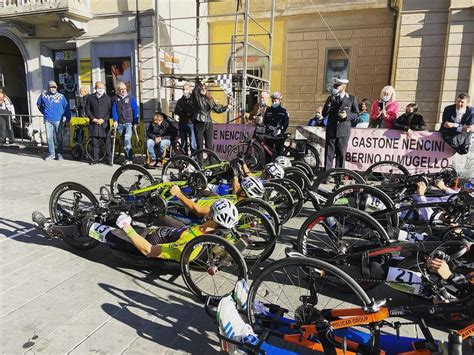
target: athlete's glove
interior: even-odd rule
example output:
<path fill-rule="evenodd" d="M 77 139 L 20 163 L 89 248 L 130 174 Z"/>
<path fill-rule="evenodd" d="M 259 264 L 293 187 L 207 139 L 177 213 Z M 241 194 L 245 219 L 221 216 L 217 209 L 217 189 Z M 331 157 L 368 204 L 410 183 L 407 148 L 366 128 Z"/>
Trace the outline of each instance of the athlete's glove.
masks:
<path fill-rule="evenodd" d="M 132 219 L 130 216 L 122 212 L 119 216 L 116 221 L 116 225 L 121 229 L 123 229 L 125 225 L 131 225 Z"/>

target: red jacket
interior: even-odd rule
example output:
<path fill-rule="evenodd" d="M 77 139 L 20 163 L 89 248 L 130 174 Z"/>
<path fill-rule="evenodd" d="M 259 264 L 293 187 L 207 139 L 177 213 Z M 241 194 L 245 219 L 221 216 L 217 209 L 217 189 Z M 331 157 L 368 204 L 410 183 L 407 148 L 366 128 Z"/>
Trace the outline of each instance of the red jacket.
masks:
<path fill-rule="evenodd" d="M 390 129 L 393 125 L 393 123 L 396 119 L 398 114 L 399 107 L 399 103 L 396 101 L 391 101 L 387 103 L 386 108 L 386 112 L 387 116 L 385 119 L 385 127 Z M 371 121 L 375 121 L 377 119 L 379 106 L 379 99 L 372 104 L 371 108 L 370 119 Z"/>

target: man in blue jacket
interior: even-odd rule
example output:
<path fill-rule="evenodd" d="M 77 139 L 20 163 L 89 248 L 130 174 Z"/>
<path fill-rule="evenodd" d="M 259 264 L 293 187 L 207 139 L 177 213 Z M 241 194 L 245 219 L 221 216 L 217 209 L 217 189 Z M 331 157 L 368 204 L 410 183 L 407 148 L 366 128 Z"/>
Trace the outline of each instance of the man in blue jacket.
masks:
<path fill-rule="evenodd" d="M 48 91 L 41 94 L 37 101 L 37 107 L 43 115 L 46 129 L 49 155 L 44 159 L 47 161 L 55 159 L 55 140 L 57 143 L 57 160 L 63 160 L 62 154 L 63 150 L 63 129 L 65 124 L 69 123 L 71 116 L 68 100 L 61 94 L 57 92 L 57 83 L 51 80 L 48 84 Z"/>
<path fill-rule="evenodd" d="M 118 94 L 113 98 L 112 107 L 112 116 L 117 133 L 121 134 L 125 153 L 125 164 L 132 164 L 133 154 L 131 141 L 132 137 L 133 129 L 139 123 L 139 108 L 136 99 L 132 96 L 128 94 L 126 84 L 122 82 L 120 82 L 117 87 Z"/>
<path fill-rule="evenodd" d="M 468 94 L 462 93 L 456 97 L 456 103 L 445 107 L 442 118 L 442 124 L 440 130 L 445 141 L 452 147 L 453 147 L 458 154 L 468 154 L 473 137 L 474 127 L 474 115 L 473 108 L 468 105 L 470 98 Z"/>

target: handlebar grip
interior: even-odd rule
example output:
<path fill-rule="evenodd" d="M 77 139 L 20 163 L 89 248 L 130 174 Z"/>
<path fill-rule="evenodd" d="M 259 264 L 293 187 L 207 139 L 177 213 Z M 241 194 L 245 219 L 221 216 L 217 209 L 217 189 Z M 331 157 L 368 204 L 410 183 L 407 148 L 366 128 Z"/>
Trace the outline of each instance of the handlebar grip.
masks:
<path fill-rule="evenodd" d="M 449 334 L 448 339 L 448 354 L 451 355 L 462 355 L 462 339 L 460 335 L 453 331 L 452 330 Z"/>

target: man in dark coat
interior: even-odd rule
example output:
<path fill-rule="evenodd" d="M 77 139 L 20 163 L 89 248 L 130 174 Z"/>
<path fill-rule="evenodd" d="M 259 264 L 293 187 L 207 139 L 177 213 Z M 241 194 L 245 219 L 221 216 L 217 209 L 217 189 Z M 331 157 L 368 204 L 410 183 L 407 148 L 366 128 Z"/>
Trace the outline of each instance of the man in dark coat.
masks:
<path fill-rule="evenodd" d="M 462 93 L 457 96 L 455 104 L 445 107 L 442 118 L 442 124 L 440 130 L 444 139 L 449 145 L 455 149 L 458 154 L 468 154 L 473 139 L 474 125 L 474 116 L 473 107 L 468 105 L 470 98 L 469 94 Z"/>
<path fill-rule="evenodd" d="M 89 119 L 89 134 L 92 139 L 93 149 L 93 160 L 92 164 L 98 163 L 99 157 L 99 146 L 100 140 L 105 140 L 107 164 L 111 165 L 111 141 L 109 132 L 110 128 L 109 120 L 111 115 L 111 99 L 105 92 L 105 83 L 98 81 L 95 85 L 96 90 L 94 94 L 89 95 L 86 104 L 86 114 Z"/>
<path fill-rule="evenodd" d="M 179 116 L 179 133 L 183 150 L 187 155 L 190 141 L 191 153 L 197 148 L 193 125 L 192 121 L 194 113 L 194 108 L 192 96 L 192 88 L 189 83 L 185 83 L 183 87 L 183 96 L 178 100 L 175 108 L 174 113 Z"/>
<path fill-rule="evenodd" d="M 349 81 L 345 79 L 334 78 L 332 93 L 327 99 L 323 108 L 322 113 L 323 117 L 328 116 L 328 120 L 326 130 L 325 155 L 325 172 L 333 167 L 333 163 L 334 153 L 336 156 L 336 168 L 344 168 L 345 162 L 345 157 L 350 134 L 351 125 L 351 121 L 356 120 L 359 114 L 357 99 L 353 95 L 349 95 L 346 91 L 346 86 Z"/>

